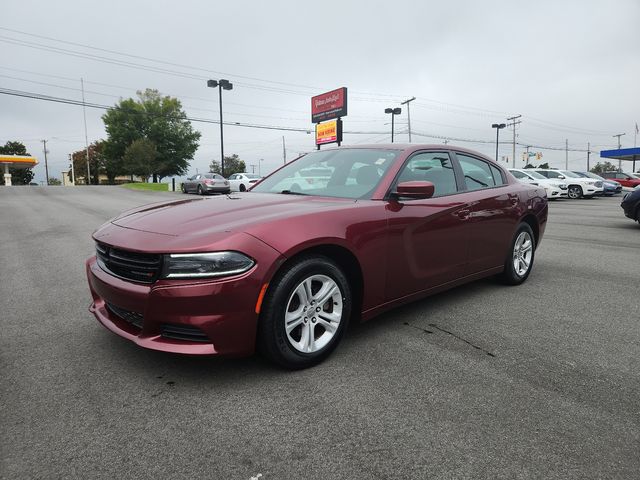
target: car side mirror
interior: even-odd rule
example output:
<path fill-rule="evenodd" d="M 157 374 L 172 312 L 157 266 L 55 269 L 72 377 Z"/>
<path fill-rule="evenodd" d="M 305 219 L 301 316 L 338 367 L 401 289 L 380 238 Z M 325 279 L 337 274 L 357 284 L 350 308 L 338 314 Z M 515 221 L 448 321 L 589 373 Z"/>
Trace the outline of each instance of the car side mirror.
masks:
<path fill-rule="evenodd" d="M 395 196 L 413 199 L 427 199 L 432 197 L 435 191 L 435 187 L 433 183 L 428 181 L 406 181 L 398 184 L 394 193 Z"/>
<path fill-rule="evenodd" d="M 558 178 L 560 179 L 564 179 L 567 178 L 563 175 L 559 175 Z"/>

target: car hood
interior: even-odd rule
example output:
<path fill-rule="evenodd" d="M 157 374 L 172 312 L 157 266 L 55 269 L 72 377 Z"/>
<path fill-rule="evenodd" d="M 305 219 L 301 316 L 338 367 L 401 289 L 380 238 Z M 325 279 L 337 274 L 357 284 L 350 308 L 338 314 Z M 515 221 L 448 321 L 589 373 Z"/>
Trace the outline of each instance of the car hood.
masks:
<path fill-rule="evenodd" d="M 125 212 L 110 222 L 124 228 L 166 235 L 178 236 L 183 235 L 246 231 L 257 224 L 332 209 L 352 206 L 356 200 L 294 195 L 253 193 L 249 192 L 238 194 L 192 199 L 149 205 Z"/>

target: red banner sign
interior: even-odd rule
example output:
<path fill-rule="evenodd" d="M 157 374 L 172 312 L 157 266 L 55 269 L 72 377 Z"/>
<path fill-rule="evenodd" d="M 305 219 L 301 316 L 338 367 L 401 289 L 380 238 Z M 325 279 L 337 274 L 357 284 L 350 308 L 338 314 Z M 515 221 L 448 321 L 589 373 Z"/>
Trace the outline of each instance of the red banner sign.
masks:
<path fill-rule="evenodd" d="M 326 120 L 338 118 L 347 115 L 347 87 L 343 87 L 317 96 L 312 97 L 312 123 L 318 123 Z"/>

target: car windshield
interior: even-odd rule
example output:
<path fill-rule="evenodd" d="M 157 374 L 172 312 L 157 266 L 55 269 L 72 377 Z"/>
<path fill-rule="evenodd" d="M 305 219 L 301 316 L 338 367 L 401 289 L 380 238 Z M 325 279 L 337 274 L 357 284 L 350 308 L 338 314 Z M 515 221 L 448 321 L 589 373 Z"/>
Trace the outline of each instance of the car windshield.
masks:
<path fill-rule="evenodd" d="M 252 189 L 253 192 L 295 194 L 355 199 L 369 198 L 388 169 L 393 163 L 399 154 L 400 150 L 366 149 L 354 149 L 348 148 L 314 152 L 303 156 L 270 175 Z"/>
<path fill-rule="evenodd" d="M 569 171 L 561 171 L 559 172 L 567 177 L 574 178 L 582 178 L 581 176 Z"/>
<path fill-rule="evenodd" d="M 532 170 L 526 170 L 525 173 L 530 176 L 536 179 L 546 179 L 548 178 L 544 176 L 539 173 Z"/>

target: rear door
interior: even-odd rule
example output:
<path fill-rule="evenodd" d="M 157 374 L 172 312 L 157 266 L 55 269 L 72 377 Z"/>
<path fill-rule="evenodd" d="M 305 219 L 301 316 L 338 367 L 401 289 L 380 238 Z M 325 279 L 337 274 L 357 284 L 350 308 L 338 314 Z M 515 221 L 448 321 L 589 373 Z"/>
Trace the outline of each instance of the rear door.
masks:
<path fill-rule="evenodd" d="M 517 222 L 519 197 L 513 188 L 508 186 L 502 170 L 490 162 L 466 153 L 456 153 L 455 155 L 463 174 L 470 207 L 469 235 L 469 255 L 465 274 L 469 275 L 481 272 L 504 264 Z"/>

